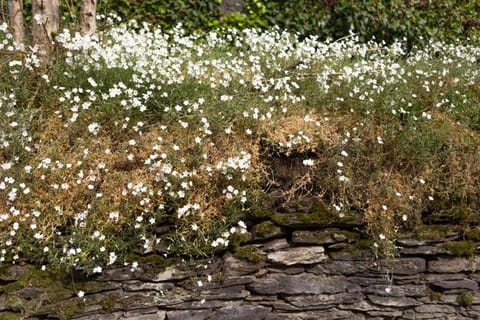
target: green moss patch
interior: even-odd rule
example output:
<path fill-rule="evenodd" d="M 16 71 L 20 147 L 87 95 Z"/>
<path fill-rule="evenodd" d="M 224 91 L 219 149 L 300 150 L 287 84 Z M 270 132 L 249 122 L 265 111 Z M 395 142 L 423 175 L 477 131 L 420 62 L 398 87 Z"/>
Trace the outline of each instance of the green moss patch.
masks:
<path fill-rule="evenodd" d="M 452 254 L 460 256 L 473 256 L 474 254 L 475 248 L 475 244 L 473 241 L 467 240 L 465 241 L 459 241 L 447 242 L 441 245 L 442 248 L 447 250 Z"/>
<path fill-rule="evenodd" d="M 234 254 L 235 257 L 239 259 L 248 261 L 253 263 L 257 263 L 262 262 L 266 260 L 265 254 L 260 250 L 256 247 L 252 245 L 246 245 L 248 246 L 243 246 L 238 248 Z"/>
<path fill-rule="evenodd" d="M 473 303 L 474 298 L 471 292 L 466 291 L 466 292 L 461 293 L 457 298 L 456 300 L 459 305 L 466 308 L 470 307 Z"/>

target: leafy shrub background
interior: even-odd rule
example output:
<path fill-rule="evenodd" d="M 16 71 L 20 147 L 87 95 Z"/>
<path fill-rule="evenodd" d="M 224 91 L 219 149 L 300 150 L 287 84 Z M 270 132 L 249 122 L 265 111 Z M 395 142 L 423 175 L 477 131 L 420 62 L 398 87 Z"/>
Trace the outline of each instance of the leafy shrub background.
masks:
<path fill-rule="evenodd" d="M 274 26 L 296 32 L 303 36 L 316 35 L 322 40 L 329 37 L 335 39 L 347 36 L 351 30 L 360 35 L 361 40 L 368 40 L 373 37 L 388 42 L 404 37 L 412 43 L 422 43 L 428 38 L 434 37 L 440 40 L 450 40 L 478 34 L 480 25 L 480 3 L 476 1 L 453 0 L 439 1 L 417 0 L 406 1 L 402 0 L 364 0 L 360 1 L 342 0 L 323 0 L 273 1 L 247 0 L 247 15 L 238 13 L 228 16 L 220 17 L 220 0 L 195 1 L 191 0 L 183 1 L 179 0 L 157 1 L 115 0 L 100 4 L 100 12 L 115 10 L 124 17 L 150 21 L 165 28 L 169 28 L 180 22 L 189 30 L 229 26 L 244 27 L 260 27 L 264 28 Z"/>
<path fill-rule="evenodd" d="M 357 1 L 345 0 L 301 0 L 293 1 L 271 0 L 246 0 L 246 14 L 238 13 L 222 16 L 220 10 L 221 0 L 149 0 L 145 1 L 133 0 L 98 1 L 98 14 L 105 14 L 115 11 L 124 19 L 131 19 L 150 22 L 167 30 L 180 23 L 188 31 L 209 30 L 232 26 L 242 28 L 248 27 L 267 28 L 275 26 L 297 33 L 302 36 L 317 35 L 321 41 L 329 38 L 336 39 L 346 36 L 352 31 L 358 34 L 363 41 L 369 40 L 373 37 L 379 41 L 390 43 L 396 39 L 406 38 L 411 44 L 424 44 L 426 40 L 433 37 L 439 40 L 448 40 L 461 39 L 480 34 L 480 1 L 454 0 L 437 1 L 427 0 L 361 0 Z M 79 12 L 79 4 L 67 0 L 62 3 L 63 14 L 66 22 L 75 22 Z M 27 16 L 30 11 L 31 1 L 25 1 L 25 9 Z M 6 19 L 7 8 L 3 8 L 2 18 Z"/>

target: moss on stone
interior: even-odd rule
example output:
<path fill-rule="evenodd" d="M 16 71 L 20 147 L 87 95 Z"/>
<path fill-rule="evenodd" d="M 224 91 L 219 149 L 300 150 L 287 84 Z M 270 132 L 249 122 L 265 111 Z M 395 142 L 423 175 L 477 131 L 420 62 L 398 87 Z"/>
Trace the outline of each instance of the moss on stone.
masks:
<path fill-rule="evenodd" d="M 474 298 L 471 292 L 466 291 L 457 296 L 457 298 L 456 300 L 459 305 L 466 308 L 470 307 L 473 303 L 473 300 Z"/>
<path fill-rule="evenodd" d="M 18 320 L 23 319 L 25 318 L 23 314 L 20 313 L 8 312 L 9 311 L 0 313 L 0 320 Z"/>
<path fill-rule="evenodd" d="M 237 248 L 241 245 L 247 243 L 252 239 L 252 235 L 248 232 L 244 233 L 235 232 L 237 233 L 232 234 L 230 240 L 230 242 L 233 248 Z"/>
<path fill-rule="evenodd" d="M 257 263 L 262 262 L 266 260 L 266 258 L 262 251 L 261 251 L 256 247 L 252 245 L 248 245 L 246 246 L 238 247 L 234 254 L 235 257 L 239 259 L 248 261 L 253 263 Z"/>
<path fill-rule="evenodd" d="M 69 319 L 84 308 L 83 302 L 77 298 L 73 298 L 65 300 L 73 295 L 73 290 L 69 288 L 71 281 L 65 272 L 61 271 L 43 271 L 32 265 L 24 267 L 27 269 L 19 275 L 17 281 L 0 286 L 0 290 L 4 293 L 6 305 L 15 311 L 20 311 L 26 314 L 48 314 L 56 317 L 60 319 Z M 26 300 L 15 293 L 25 287 L 33 287 L 42 288 L 41 299 L 40 303 L 36 299 Z"/>
<path fill-rule="evenodd" d="M 474 254 L 475 248 L 475 244 L 473 241 L 467 240 L 465 241 L 457 241 L 447 242 L 441 245 L 442 248 L 447 250 L 451 253 L 455 255 L 462 256 L 473 256 Z"/>
<path fill-rule="evenodd" d="M 110 293 L 101 299 L 99 303 L 103 310 L 107 312 L 112 312 L 116 304 L 120 298 L 120 295 L 117 293 Z"/>
<path fill-rule="evenodd" d="M 130 261 L 136 261 L 141 264 L 149 264 L 153 265 L 159 269 L 159 271 L 163 270 L 167 267 L 172 265 L 178 262 L 178 259 L 174 258 L 165 258 L 164 256 L 157 254 L 140 255 L 131 253 L 133 254 L 128 255 L 127 260 Z"/>
<path fill-rule="evenodd" d="M 360 216 L 352 212 L 348 212 L 340 217 L 338 213 L 328 207 L 320 200 L 316 200 L 312 205 L 310 213 L 277 213 L 272 216 L 271 220 L 277 224 L 282 226 L 286 226 L 294 228 L 297 227 L 340 227 L 359 226 L 363 224 Z"/>
<path fill-rule="evenodd" d="M 475 227 L 465 232 L 465 238 L 466 240 L 470 240 L 478 242 L 480 241 L 480 227 Z"/>
<path fill-rule="evenodd" d="M 416 227 L 413 232 L 414 238 L 421 240 L 444 240 L 447 235 L 452 233 L 461 231 L 462 227 L 457 225 L 425 225 L 423 224 Z"/>
<path fill-rule="evenodd" d="M 435 291 L 430 288 L 427 288 L 427 293 L 431 301 L 438 301 L 442 299 L 443 294 L 440 292 Z"/>
<path fill-rule="evenodd" d="M 279 227 L 270 221 L 265 221 L 255 226 L 255 234 L 262 237 L 270 235 L 278 231 L 279 229 Z"/>

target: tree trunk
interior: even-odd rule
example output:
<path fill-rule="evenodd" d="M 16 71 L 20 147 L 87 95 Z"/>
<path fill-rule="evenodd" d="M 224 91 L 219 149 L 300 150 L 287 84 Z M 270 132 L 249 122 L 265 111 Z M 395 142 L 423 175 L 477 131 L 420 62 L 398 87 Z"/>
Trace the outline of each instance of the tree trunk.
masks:
<path fill-rule="evenodd" d="M 8 0 L 8 6 L 11 26 L 13 31 L 14 47 L 15 45 L 16 50 L 25 51 L 24 34 L 24 28 L 23 5 L 23 0 Z"/>
<path fill-rule="evenodd" d="M 82 0 L 82 5 L 80 15 L 80 19 L 81 35 L 93 35 L 96 31 L 96 0 Z"/>
<path fill-rule="evenodd" d="M 34 45 L 38 47 L 40 56 L 43 61 L 47 61 L 54 47 L 54 36 L 58 33 L 59 25 L 59 5 L 58 0 L 32 0 L 32 36 Z"/>

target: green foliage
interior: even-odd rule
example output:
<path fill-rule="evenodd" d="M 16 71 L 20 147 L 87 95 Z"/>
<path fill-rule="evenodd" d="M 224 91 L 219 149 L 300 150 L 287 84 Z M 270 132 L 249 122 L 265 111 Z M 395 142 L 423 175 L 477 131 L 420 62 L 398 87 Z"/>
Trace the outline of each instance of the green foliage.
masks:
<path fill-rule="evenodd" d="M 459 305 L 466 308 L 470 307 L 473 303 L 474 298 L 471 292 L 466 291 L 466 292 L 461 293 L 457 298 L 457 300 L 456 300 Z"/>
<path fill-rule="evenodd" d="M 462 256 L 472 256 L 474 255 L 475 247 L 475 243 L 472 241 L 466 240 L 468 241 L 459 241 L 449 242 L 442 244 L 442 248 L 443 248 L 455 255 Z"/>

